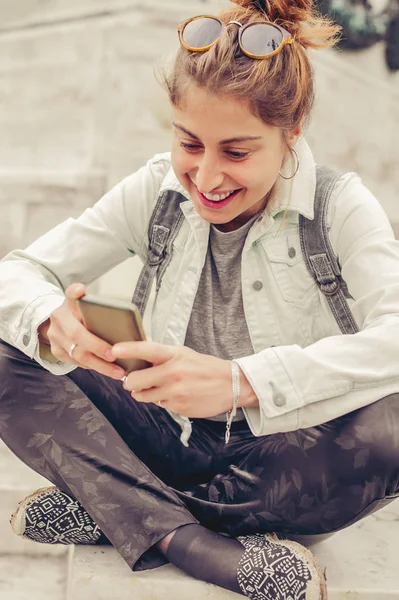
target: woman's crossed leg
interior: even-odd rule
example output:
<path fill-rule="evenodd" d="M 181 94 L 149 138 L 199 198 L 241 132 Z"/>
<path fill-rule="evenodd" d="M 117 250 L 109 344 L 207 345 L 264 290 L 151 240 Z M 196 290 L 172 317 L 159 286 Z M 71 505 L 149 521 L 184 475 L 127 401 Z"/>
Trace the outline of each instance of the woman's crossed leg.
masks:
<path fill-rule="evenodd" d="M 132 569 L 139 569 L 161 565 L 166 558 L 192 575 L 259 599 L 262 591 L 251 591 L 258 575 L 243 580 L 244 568 L 261 540 L 249 536 L 272 532 L 283 534 L 320 534 L 344 527 L 381 506 L 387 497 L 398 493 L 398 431 L 399 401 L 395 396 L 326 424 L 307 430 L 255 438 L 245 423 L 235 423 L 229 445 L 224 445 L 224 424 L 195 419 L 188 449 L 181 444 L 179 426 L 160 407 L 136 403 L 118 382 L 79 368 L 67 376 L 55 377 L 10 346 L 1 344 L 1 380 L 5 382 L 0 403 L 0 435 L 18 457 L 81 503 Z M 268 560 L 274 560 L 277 547 L 267 540 Z M 310 578 L 318 576 L 307 556 Z"/>

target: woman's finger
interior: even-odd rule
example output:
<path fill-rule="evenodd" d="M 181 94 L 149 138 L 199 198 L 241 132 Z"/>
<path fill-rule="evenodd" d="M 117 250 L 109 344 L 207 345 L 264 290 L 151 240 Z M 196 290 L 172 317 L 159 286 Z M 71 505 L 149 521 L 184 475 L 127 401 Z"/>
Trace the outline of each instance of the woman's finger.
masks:
<path fill-rule="evenodd" d="M 69 286 L 65 289 L 66 304 L 71 313 L 82 322 L 82 318 L 77 301 L 79 299 L 86 295 L 86 288 L 84 284 L 80 283 L 74 283 Z"/>
<path fill-rule="evenodd" d="M 112 347 L 112 352 L 115 358 L 137 358 L 145 360 L 155 365 L 158 365 L 168 361 L 176 357 L 179 353 L 180 347 L 176 346 L 171 346 L 150 341 L 140 341 L 138 342 L 124 342 L 116 344 Z"/>
<path fill-rule="evenodd" d="M 134 389 L 131 393 L 131 395 L 136 401 L 144 403 L 151 403 L 158 404 L 161 402 L 165 408 L 167 403 L 164 389 L 154 387 L 154 388 L 149 389 L 138 392 Z"/>
<path fill-rule="evenodd" d="M 133 391 L 131 390 L 141 391 L 150 389 L 154 387 L 162 387 L 171 382 L 173 376 L 169 371 L 167 363 L 164 363 L 144 369 L 133 371 L 127 374 L 124 386 L 126 390 Z"/>
<path fill-rule="evenodd" d="M 77 320 L 67 309 L 64 313 L 58 315 L 53 321 L 50 327 L 54 330 L 51 336 L 51 343 L 52 353 L 61 361 L 94 370 L 104 375 L 117 379 L 121 379 L 125 374 L 125 370 L 114 363 L 115 359 L 112 355 L 107 355 L 112 346 L 107 342 L 99 338 L 87 330 L 84 325 Z"/>
<path fill-rule="evenodd" d="M 77 344 L 72 353 L 72 358 L 69 353 L 63 349 L 61 359 L 64 362 L 75 364 L 79 367 L 96 371 L 106 376 L 119 380 L 125 376 L 125 371 L 117 365 L 105 361 L 99 358 L 87 350 Z"/>
<path fill-rule="evenodd" d="M 74 301 L 82 297 L 86 294 L 86 288 L 84 284 L 80 283 L 74 283 L 70 285 L 65 289 L 65 296 L 67 300 Z"/>
<path fill-rule="evenodd" d="M 77 351 L 87 352 L 109 363 L 116 360 L 114 356 L 110 353 L 112 346 L 108 343 L 87 330 L 84 324 L 77 319 L 67 307 L 62 311 L 55 312 L 49 329 L 51 332 L 51 338 L 53 343 L 64 350 L 68 355 L 73 344 L 75 344 L 71 358 L 75 358 Z M 79 360 L 81 363 L 85 361 Z"/>

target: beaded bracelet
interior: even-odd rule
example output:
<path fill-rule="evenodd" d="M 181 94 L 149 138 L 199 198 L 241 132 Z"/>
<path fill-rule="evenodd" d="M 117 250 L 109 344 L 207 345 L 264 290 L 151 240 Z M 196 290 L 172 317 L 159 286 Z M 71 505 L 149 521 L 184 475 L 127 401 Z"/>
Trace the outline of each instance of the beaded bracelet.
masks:
<path fill-rule="evenodd" d="M 231 410 L 226 413 L 226 421 L 225 444 L 229 443 L 231 426 L 233 420 L 236 415 L 237 411 L 237 407 L 240 396 L 240 372 L 238 363 L 231 361 L 232 381 L 233 406 Z"/>

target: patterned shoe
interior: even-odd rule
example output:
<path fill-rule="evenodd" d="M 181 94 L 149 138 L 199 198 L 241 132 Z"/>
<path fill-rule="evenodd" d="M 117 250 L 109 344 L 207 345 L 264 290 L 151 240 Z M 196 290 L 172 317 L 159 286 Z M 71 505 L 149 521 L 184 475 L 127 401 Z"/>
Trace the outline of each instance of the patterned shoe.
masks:
<path fill-rule="evenodd" d="M 41 488 L 18 504 L 17 510 L 12 516 L 10 521 L 13 531 L 18 535 L 40 543 L 61 544 L 96 544 L 101 535 L 101 531 L 81 505 L 66 493 L 55 487 Z"/>
<path fill-rule="evenodd" d="M 328 597 L 324 577 L 314 556 L 308 549 L 295 542 L 287 540 L 279 540 L 275 534 L 258 535 L 241 536 L 236 539 L 245 547 L 245 551 L 240 561 L 237 571 L 237 579 L 243 594 L 253 600 L 324 600 Z"/>

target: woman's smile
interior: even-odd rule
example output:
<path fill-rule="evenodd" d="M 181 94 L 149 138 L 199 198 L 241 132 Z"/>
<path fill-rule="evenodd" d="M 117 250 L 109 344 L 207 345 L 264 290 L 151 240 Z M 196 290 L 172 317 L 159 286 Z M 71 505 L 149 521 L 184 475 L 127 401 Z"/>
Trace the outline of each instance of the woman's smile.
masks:
<path fill-rule="evenodd" d="M 222 209 L 232 202 L 239 194 L 241 192 L 241 188 L 231 192 L 223 194 L 205 194 L 199 191 L 197 187 L 196 188 L 197 195 L 200 201 L 205 207 L 213 209 L 218 210 Z"/>

